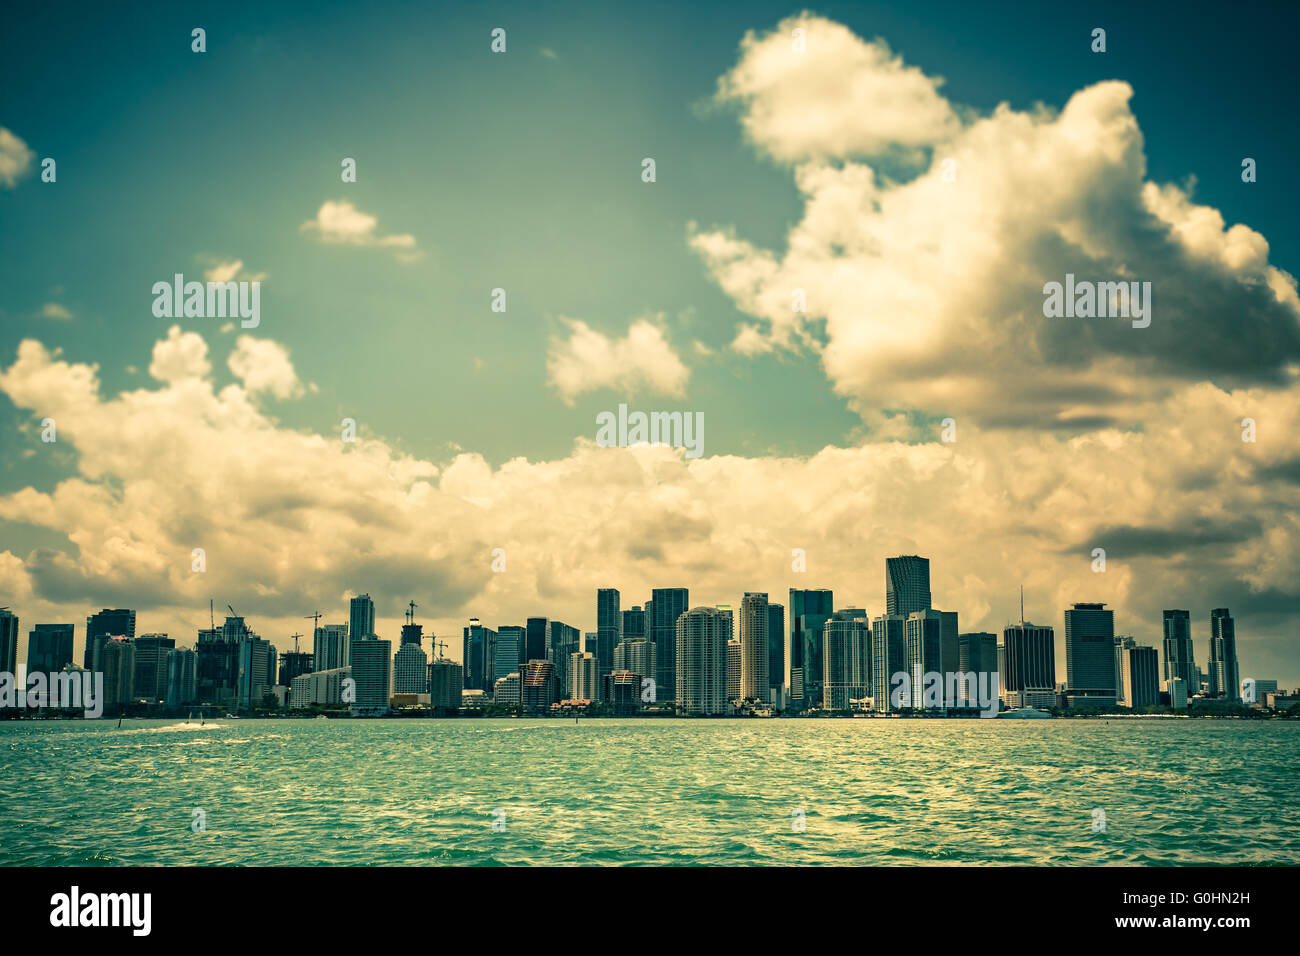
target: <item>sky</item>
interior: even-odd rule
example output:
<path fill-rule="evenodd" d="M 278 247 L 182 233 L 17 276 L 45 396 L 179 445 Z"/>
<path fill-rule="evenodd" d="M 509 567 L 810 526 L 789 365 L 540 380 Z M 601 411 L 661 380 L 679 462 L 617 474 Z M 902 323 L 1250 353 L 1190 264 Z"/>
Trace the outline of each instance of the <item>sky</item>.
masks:
<path fill-rule="evenodd" d="M 139 632 L 167 632 L 184 646 L 228 602 L 283 651 L 315 611 L 340 622 L 354 593 L 376 598 L 379 636 L 396 640 L 407 600 L 456 657 L 466 619 L 509 625 L 542 614 L 594 631 L 596 587 L 617 587 L 630 607 L 656 587 L 690 586 L 692 604 L 738 604 L 743 592 L 831 586 L 838 605 L 883 612 L 885 556 L 929 555 L 935 607 L 959 611 L 962 630 L 997 630 L 1020 616 L 1057 627 L 1058 677 L 1064 680 L 1063 610 L 1075 601 L 1107 601 L 1119 632 L 1159 646 L 1162 608 L 1190 609 L 1198 664 L 1206 665 L 1210 608 L 1233 609 L 1243 674 L 1300 686 L 1300 315 L 1291 62 L 1297 14 L 1269 6 L 1089 6 L 917 4 L 490 4 L 454 11 L 427 4 L 157 4 L 110 10 L 57 3 L 7 12 L 0 50 L 0 600 L 21 616 L 20 660 L 31 624 L 73 621 L 79 661 L 86 616 L 102 607 L 137 607 Z M 261 282 L 260 324 L 154 315 L 152 285 L 176 275 Z M 1064 278 L 1151 282 L 1151 323 L 1044 316 L 1044 285 Z M 598 447 L 596 419 L 619 406 L 703 415 L 704 449 Z"/>

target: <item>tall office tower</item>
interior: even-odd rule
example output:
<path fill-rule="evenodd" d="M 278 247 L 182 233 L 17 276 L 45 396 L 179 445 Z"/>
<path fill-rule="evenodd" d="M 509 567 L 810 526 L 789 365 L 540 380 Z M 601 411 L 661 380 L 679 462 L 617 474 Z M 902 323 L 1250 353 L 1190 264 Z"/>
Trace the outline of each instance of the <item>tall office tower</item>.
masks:
<path fill-rule="evenodd" d="M 491 692 L 495 682 L 496 669 L 497 635 L 495 630 L 483 626 L 477 618 L 472 618 L 463 630 L 464 689 Z"/>
<path fill-rule="evenodd" d="M 546 659 L 554 665 L 554 671 L 559 687 L 560 698 L 571 697 L 568 680 L 569 674 L 569 659 L 571 654 L 581 652 L 581 634 L 577 628 L 558 621 L 550 621 Z"/>
<path fill-rule="evenodd" d="M 351 675 L 355 683 L 355 699 L 350 708 L 352 715 L 378 715 L 387 713 L 390 707 L 392 680 L 392 641 L 381 640 L 372 634 L 369 638 L 351 641 Z"/>
<path fill-rule="evenodd" d="M 865 610 L 848 607 L 834 613 L 823 625 L 823 705 L 827 710 L 841 711 L 850 710 L 852 700 L 871 696 L 872 650 L 872 629 Z"/>
<path fill-rule="evenodd" d="M 19 617 L 8 610 L 0 610 L 0 673 L 17 674 L 17 668 L 18 658 L 17 646 Z"/>
<path fill-rule="evenodd" d="M 671 699 L 677 689 L 677 632 L 676 623 L 679 617 L 688 610 L 689 602 L 689 590 L 685 588 L 652 588 L 653 618 L 649 624 L 656 647 L 655 654 L 656 670 L 656 695 L 659 700 Z"/>
<path fill-rule="evenodd" d="M 99 670 L 104 674 L 104 701 L 106 707 L 120 706 L 134 702 L 134 668 L 135 648 L 129 640 L 124 638 L 111 638 L 102 644 L 97 653 L 99 661 Z"/>
<path fill-rule="evenodd" d="M 906 640 L 905 652 L 906 668 L 911 684 L 912 706 L 918 708 L 926 706 L 924 697 L 926 674 L 940 672 L 942 656 L 942 618 L 940 612 L 933 610 L 913 611 L 906 619 L 904 632 Z"/>
<path fill-rule="evenodd" d="M 905 619 L 900 615 L 886 614 L 872 620 L 872 653 L 871 693 L 874 709 L 879 712 L 886 712 L 895 709 L 891 698 L 894 676 L 906 672 L 906 656 Z"/>
<path fill-rule="evenodd" d="M 399 649 L 393 658 L 393 694 L 424 694 L 428 692 L 428 658 L 419 643 L 401 643 Z"/>
<path fill-rule="evenodd" d="M 1235 702 L 1241 702 L 1241 691 L 1234 620 L 1228 608 L 1216 608 L 1211 611 L 1210 628 L 1210 693 Z"/>
<path fill-rule="evenodd" d="M 376 639 L 374 628 L 375 624 L 375 605 L 369 594 L 365 593 L 350 599 L 350 616 L 349 635 L 351 643 Z"/>
<path fill-rule="evenodd" d="M 135 638 L 136 620 L 136 611 L 131 609 L 105 609 L 86 618 L 86 643 L 83 656 L 83 665 L 88 671 L 97 669 L 95 653 L 105 640 L 111 637 L 124 637 L 129 640 Z"/>
<path fill-rule="evenodd" d="M 278 649 L 275 645 L 268 642 L 268 647 L 269 651 L 266 662 L 266 681 L 269 692 L 276 684 L 277 671 L 276 670 L 279 657 Z"/>
<path fill-rule="evenodd" d="M 727 694 L 729 613 L 713 608 L 701 606 L 689 610 L 680 615 L 676 624 L 676 641 L 674 652 L 676 682 L 675 691 L 678 713 L 698 715 L 726 714 L 728 699 Z M 656 642 L 656 655 L 661 648 Z M 658 673 L 665 673 L 661 666 Z"/>
<path fill-rule="evenodd" d="M 560 681 L 552 661 L 544 660 L 531 660 L 525 664 L 521 676 L 521 705 L 527 712 L 547 712 L 551 705 L 560 700 Z"/>
<path fill-rule="evenodd" d="M 1064 612 L 1067 673 L 1067 695 L 1072 691 L 1100 691 L 1104 695 L 1113 697 L 1115 692 L 1114 624 L 1113 611 L 1106 609 L 1104 603 L 1076 603 Z"/>
<path fill-rule="evenodd" d="M 545 660 L 550 635 L 549 619 L 544 617 L 531 617 L 526 620 L 526 644 L 523 662 L 527 663 L 536 660 Z"/>
<path fill-rule="evenodd" d="M 803 658 L 808 643 L 803 633 L 803 618 L 807 615 L 812 615 L 812 626 L 819 640 L 821 626 L 834 610 L 833 591 L 826 589 L 791 589 L 789 591 L 789 625 L 788 640 L 783 657 L 783 681 L 787 698 L 797 706 L 811 706 L 804 693 L 804 671 L 810 668 L 820 681 L 821 668 L 819 660 L 806 669 Z"/>
<path fill-rule="evenodd" d="M 767 594 L 760 592 L 745 592 L 740 611 L 740 637 L 742 648 L 741 673 L 741 695 L 743 699 L 769 701 L 768 659 L 769 651 L 768 631 L 769 619 Z"/>
<path fill-rule="evenodd" d="M 964 675 L 975 674 L 978 688 L 979 674 L 997 674 L 1000 670 L 998 648 L 996 635 L 988 632 L 969 632 L 958 635 L 958 660 L 956 670 Z M 965 681 L 959 681 L 957 686 L 961 697 L 959 704 L 968 705 L 975 703 L 968 694 L 969 686 Z M 996 697 L 1000 694 L 999 684 L 990 680 L 991 693 Z"/>
<path fill-rule="evenodd" d="M 1127 672 L 1128 662 L 1127 650 L 1139 646 L 1132 636 L 1121 636 L 1117 635 L 1114 639 L 1116 686 L 1115 691 L 1117 704 L 1123 704 L 1126 698 L 1126 689 L 1128 682 L 1128 676 Z"/>
<path fill-rule="evenodd" d="M 622 612 L 621 619 L 621 635 L 624 640 L 640 638 L 649 640 L 646 630 L 646 612 L 639 606 L 635 606 Z"/>
<path fill-rule="evenodd" d="M 1159 704 L 1160 671 L 1156 647 L 1135 646 L 1125 649 L 1125 675 L 1126 679 L 1124 696 L 1127 706 L 1135 710 L 1141 710 Z"/>
<path fill-rule="evenodd" d="M 221 631 L 221 640 L 237 643 L 253 635 L 242 616 L 226 616 Z"/>
<path fill-rule="evenodd" d="M 1002 660 L 999 670 L 1002 692 L 1009 705 L 1019 707 L 1049 703 L 1055 700 L 1055 655 L 1054 632 L 1052 626 L 1041 626 L 1023 621 L 1019 624 L 1006 626 L 1003 633 L 1003 642 L 999 649 Z"/>
<path fill-rule="evenodd" d="M 269 691 L 270 684 L 267 679 L 268 669 L 274 658 L 274 652 L 269 642 L 250 633 L 239 645 L 238 704 L 244 708 L 260 707 L 265 696 Z"/>
<path fill-rule="evenodd" d="M 338 624 L 316 626 L 314 636 L 313 671 L 331 670 L 348 666 L 349 660 L 349 645 L 348 624 Z"/>
<path fill-rule="evenodd" d="M 958 669 L 959 653 L 959 635 L 958 612 L 954 611 L 940 611 L 941 619 L 941 665 L 939 669 L 945 676 L 949 673 L 954 672 Z"/>
<path fill-rule="evenodd" d="M 415 616 L 414 612 L 416 605 L 411 601 L 405 613 L 405 622 L 401 629 L 399 651 L 400 645 L 413 644 L 420 647 L 423 637 L 423 626 L 415 623 Z"/>
<path fill-rule="evenodd" d="M 304 651 L 287 651 L 279 656 L 279 674 L 276 683 L 281 686 L 291 687 L 293 679 L 304 674 L 311 673 L 314 668 L 314 654 Z"/>
<path fill-rule="evenodd" d="M 601 700 L 601 679 L 599 659 L 596 654 L 584 651 L 570 654 L 568 683 L 569 691 L 569 699 L 593 701 Z"/>
<path fill-rule="evenodd" d="M 165 634 L 144 634 L 131 642 L 135 647 L 134 676 L 133 680 L 135 697 L 156 701 L 164 699 L 166 692 L 166 660 L 168 652 L 175 648 L 175 640 L 170 638 Z"/>
<path fill-rule="evenodd" d="M 620 591 L 612 588 L 597 589 L 597 640 L 596 653 L 602 678 L 612 670 L 613 651 L 622 638 L 622 616 L 620 604 Z"/>
<path fill-rule="evenodd" d="M 166 685 L 164 695 L 165 703 L 170 707 L 178 707 L 197 703 L 196 680 L 196 670 L 197 656 L 194 650 L 183 648 L 168 650 L 166 657 Z"/>
<path fill-rule="evenodd" d="M 497 680 L 511 673 L 517 673 L 524 662 L 524 655 L 527 639 L 526 627 L 514 625 L 498 626 L 494 674 Z"/>
<path fill-rule="evenodd" d="M 1193 688 L 1197 686 L 1193 644 L 1190 632 L 1190 614 L 1188 610 L 1166 609 L 1163 613 L 1164 638 L 1163 643 L 1164 657 L 1163 680 L 1169 680 L 1175 678 L 1183 679 L 1187 688 Z"/>
<path fill-rule="evenodd" d="M 584 632 L 583 637 L 583 643 L 582 648 L 584 652 L 589 652 L 595 654 L 598 652 L 598 632 Z"/>
<path fill-rule="evenodd" d="M 463 690 L 463 667 L 450 658 L 440 658 L 432 661 L 429 666 L 428 677 L 431 707 L 436 710 L 455 710 L 460 708 Z"/>
<path fill-rule="evenodd" d="M 886 559 L 886 614 L 899 614 L 905 619 L 912 613 L 931 609 L 930 569 L 929 559 L 913 555 L 905 555 Z"/>
<path fill-rule="evenodd" d="M 742 699 L 742 648 L 741 641 L 737 639 L 727 640 L 727 694 L 729 702 Z"/>
<path fill-rule="evenodd" d="M 39 672 L 49 674 L 58 672 L 73 661 L 74 624 L 38 624 L 29 634 L 27 661 L 27 674 L 31 674 Z"/>
<path fill-rule="evenodd" d="M 654 654 L 654 644 L 642 638 L 625 638 L 615 649 L 612 669 L 629 671 L 642 678 L 652 678 L 655 673 Z"/>
<path fill-rule="evenodd" d="M 784 661 L 786 636 L 785 631 L 784 606 L 780 604 L 768 603 L 768 664 L 769 698 L 780 707 L 786 707 L 786 698 L 784 682 L 785 676 L 785 665 Z"/>

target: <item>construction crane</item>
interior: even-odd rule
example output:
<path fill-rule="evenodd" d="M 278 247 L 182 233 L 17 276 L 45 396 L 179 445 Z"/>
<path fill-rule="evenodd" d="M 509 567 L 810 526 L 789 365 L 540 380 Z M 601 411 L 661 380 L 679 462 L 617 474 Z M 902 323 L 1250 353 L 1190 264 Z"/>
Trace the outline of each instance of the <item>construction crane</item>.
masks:
<path fill-rule="evenodd" d="M 227 606 L 231 613 L 231 617 L 238 617 L 238 615 L 229 603 Z"/>
<path fill-rule="evenodd" d="M 409 609 L 406 614 L 406 624 L 414 624 L 414 610 L 418 605 L 412 600 L 408 604 Z"/>
<path fill-rule="evenodd" d="M 438 649 L 438 660 L 442 660 L 444 656 L 441 650 L 447 646 L 447 642 L 436 639 L 435 635 L 430 634 L 432 645 Z"/>
<path fill-rule="evenodd" d="M 319 621 L 323 615 L 318 611 L 311 614 L 304 616 L 304 619 L 313 619 L 314 621 L 313 638 L 319 629 Z"/>
<path fill-rule="evenodd" d="M 296 634 L 291 635 L 295 643 L 294 653 L 297 654 L 299 653 L 299 638 L 303 636 L 299 633 L 294 633 Z"/>

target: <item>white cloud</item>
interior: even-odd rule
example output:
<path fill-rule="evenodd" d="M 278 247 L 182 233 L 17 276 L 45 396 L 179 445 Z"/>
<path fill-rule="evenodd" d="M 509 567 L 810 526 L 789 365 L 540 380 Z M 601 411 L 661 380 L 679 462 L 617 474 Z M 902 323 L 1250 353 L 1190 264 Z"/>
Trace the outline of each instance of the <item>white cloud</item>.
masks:
<path fill-rule="evenodd" d="M 10 189 L 27 173 L 35 156 L 34 152 L 30 150 L 25 142 L 6 128 L 0 126 L 0 184 Z"/>
<path fill-rule="evenodd" d="M 268 393 L 281 400 L 302 395 L 303 389 L 285 347 L 272 340 L 242 334 L 236 341 L 236 348 L 229 357 L 228 364 L 232 372 L 244 382 L 245 387 L 250 395 Z"/>
<path fill-rule="evenodd" d="M 188 379 L 202 379 L 210 373 L 211 367 L 208 357 L 208 347 L 202 336 L 195 332 L 183 332 L 177 324 L 169 328 L 167 338 L 155 343 L 149 374 L 155 379 L 165 382 L 178 382 Z"/>
<path fill-rule="evenodd" d="M 50 302 L 43 305 L 41 315 L 46 318 L 61 320 L 70 320 L 74 318 L 73 314 L 65 307 L 58 303 Z"/>
<path fill-rule="evenodd" d="M 557 389 L 565 403 L 572 405 L 577 395 L 604 388 L 614 389 L 624 394 L 645 390 L 656 394 L 681 397 L 691 374 L 673 349 L 656 317 L 656 322 L 644 317 L 632 322 L 624 338 L 612 338 L 592 328 L 581 320 L 562 318 L 570 332 L 567 339 L 551 337 L 547 359 L 548 383 Z"/>
<path fill-rule="evenodd" d="M 204 274 L 207 281 L 223 283 L 234 281 L 262 282 L 268 278 L 267 273 L 250 273 L 244 269 L 244 264 L 242 260 L 212 260 L 210 267 L 205 270 Z"/>
<path fill-rule="evenodd" d="M 397 249 L 398 261 L 409 262 L 419 258 L 415 236 L 408 234 L 379 235 L 377 231 L 378 223 L 377 217 L 359 210 L 349 200 L 325 201 L 314 219 L 303 222 L 300 231 L 314 236 L 324 243 Z"/>

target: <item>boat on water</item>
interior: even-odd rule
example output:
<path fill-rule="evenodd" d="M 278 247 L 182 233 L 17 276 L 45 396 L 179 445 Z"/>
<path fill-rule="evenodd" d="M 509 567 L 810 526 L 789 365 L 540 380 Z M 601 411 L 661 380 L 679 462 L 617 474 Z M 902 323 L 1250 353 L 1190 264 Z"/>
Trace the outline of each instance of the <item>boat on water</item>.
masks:
<path fill-rule="evenodd" d="M 1003 711 L 998 714 L 999 718 L 1020 719 L 1034 719 L 1051 718 L 1052 715 L 1047 711 L 1031 707 L 1022 707 Z"/>

